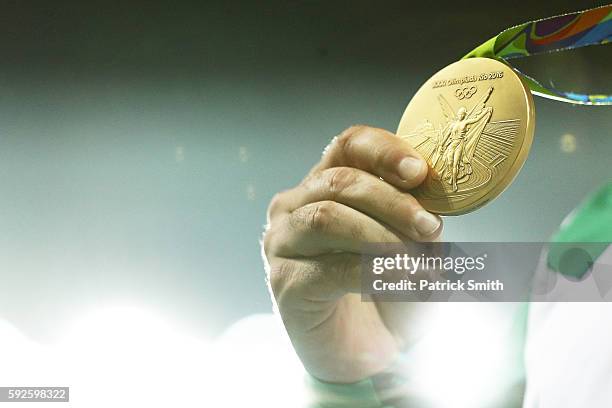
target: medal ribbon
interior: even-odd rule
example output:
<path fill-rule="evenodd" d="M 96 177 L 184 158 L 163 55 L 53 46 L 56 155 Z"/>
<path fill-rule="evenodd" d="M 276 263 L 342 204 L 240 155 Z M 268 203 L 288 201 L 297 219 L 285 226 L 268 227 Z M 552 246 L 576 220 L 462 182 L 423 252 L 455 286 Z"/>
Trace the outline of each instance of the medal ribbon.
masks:
<path fill-rule="evenodd" d="M 510 59 L 577 48 L 590 45 L 600 45 L 612 43 L 612 4 L 606 6 L 529 22 L 514 27 L 508 28 L 467 54 L 464 58 L 479 57 L 493 58 L 505 62 Z M 612 95 L 594 94 L 582 94 L 558 90 L 553 85 L 547 86 L 524 74 L 514 67 L 512 68 L 523 77 L 533 94 L 540 96 L 565 102 L 588 105 L 612 105 Z"/>

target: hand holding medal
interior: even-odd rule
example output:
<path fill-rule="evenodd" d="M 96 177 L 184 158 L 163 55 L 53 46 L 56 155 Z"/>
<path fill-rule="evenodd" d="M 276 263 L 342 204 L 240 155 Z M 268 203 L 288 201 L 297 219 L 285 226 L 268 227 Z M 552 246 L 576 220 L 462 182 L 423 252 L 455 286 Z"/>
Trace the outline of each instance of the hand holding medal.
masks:
<path fill-rule="evenodd" d="M 612 5 L 526 23 L 506 30 L 477 48 L 462 59 L 441 70 L 429 79 L 417 92 L 407 107 L 398 127 L 397 135 L 409 141 L 423 156 L 429 164 L 430 170 L 425 182 L 412 192 L 427 211 L 444 215 L 458 215 L 471 212 L 497 197 L 512 181 L 524 163 L 530 149 L 535 127 L 535 110 L 531 93 L 564 102 L 591 105 L 612 105 L 612 95 L 584 95 L 546 87 L 511 67 L 505 60 L 513 58 L 606 43 L 612 41 Z"/>

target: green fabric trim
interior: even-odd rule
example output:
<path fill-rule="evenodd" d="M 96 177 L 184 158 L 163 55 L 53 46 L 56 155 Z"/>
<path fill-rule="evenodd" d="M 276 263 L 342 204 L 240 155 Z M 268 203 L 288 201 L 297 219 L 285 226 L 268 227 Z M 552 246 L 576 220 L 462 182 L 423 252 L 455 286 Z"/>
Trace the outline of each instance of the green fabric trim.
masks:
<path fill-rule="evenodd" d="M 590 197 L 570 215 L 568 221 L 563 223 L 552 239 L 548 255 L 548 267 L 552 270 L 577 279 L 582 278 L 591 266 L 612 242 L 612 182 L 610 182 Z"/>
<path fill-rule="evenodd" d="M 307 380 L 309 388 L 313 391 L 314 395 L 313 402 L 308 408 L 386 408 L 378 398 L 373 382 L 369 379 L 366 379 L 359 382 L 348 384 L 336 384 L 324 382 L 308 375 Z"/>

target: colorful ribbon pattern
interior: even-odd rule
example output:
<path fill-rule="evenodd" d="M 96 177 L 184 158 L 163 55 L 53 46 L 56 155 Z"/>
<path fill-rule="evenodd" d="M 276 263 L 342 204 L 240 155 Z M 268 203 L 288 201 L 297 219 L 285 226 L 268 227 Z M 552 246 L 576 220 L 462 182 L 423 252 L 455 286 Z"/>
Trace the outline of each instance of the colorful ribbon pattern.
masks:
<path fill-rule="evenodd" d="M 612 4 L 606 6 L 525 23 L 508 29 L 484 43 L 469 53 L 463 58 L 478 57 L 486 57 L 505 61 L 509 59 L 578 48 L 583 46 L 608 44 L 612 42 Z M 519 71 L 513 67 L 526 81 L 533 94 L 570 103 L 590 105 L 612 105 L 612 95 L 592 94 L 583 94 L 558 90 L 553 86 L 546 86 Z"/>

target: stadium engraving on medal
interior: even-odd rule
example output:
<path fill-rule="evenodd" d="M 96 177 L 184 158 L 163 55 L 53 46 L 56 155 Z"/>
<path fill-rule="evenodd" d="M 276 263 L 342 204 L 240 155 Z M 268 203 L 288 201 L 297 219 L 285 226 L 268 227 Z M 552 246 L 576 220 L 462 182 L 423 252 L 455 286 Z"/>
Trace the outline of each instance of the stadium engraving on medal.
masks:
<path fill-rule="evenodd" d="M 397 134 L 418 150 L 428 163 L 430 170 L 426 179 L 413 193 L 423 206 L 431 212 L 448 215 L 456 215 L 473 211 L 496 197 L 509 185 L 524 163 L 532 141 L 534 126 L 534 109 L 531 94 L 518 76 L 505 64 L 491 59 L 475 58 L 457 62 L 440 71 L 421 87 L 408 106 L 400 123 Z"/>

